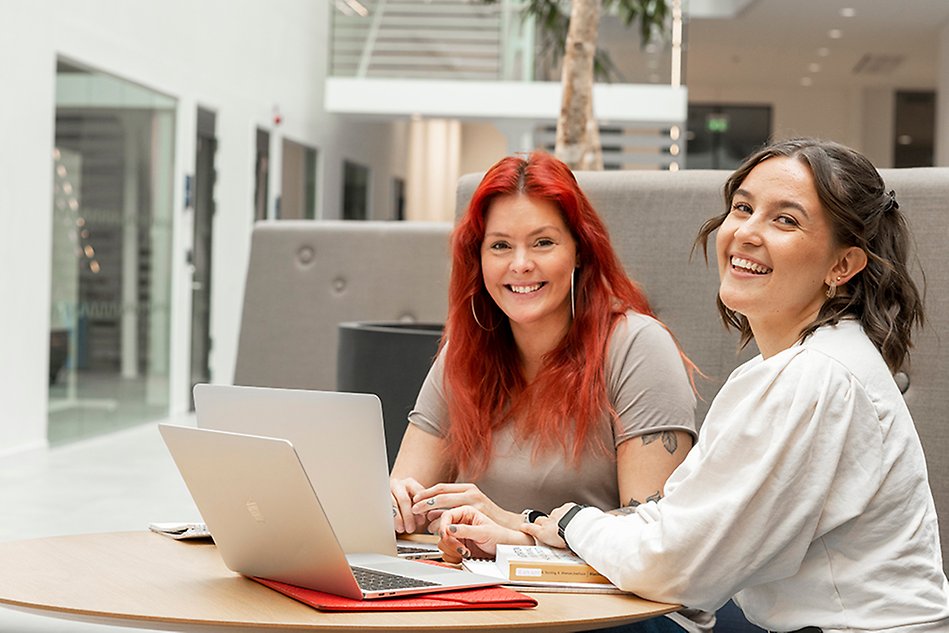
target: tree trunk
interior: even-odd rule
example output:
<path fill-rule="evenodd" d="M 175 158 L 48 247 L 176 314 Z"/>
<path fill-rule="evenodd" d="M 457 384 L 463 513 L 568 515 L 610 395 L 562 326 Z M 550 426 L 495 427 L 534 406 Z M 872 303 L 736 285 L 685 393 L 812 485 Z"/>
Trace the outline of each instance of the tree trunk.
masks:
<path fill-rule="evenodd" d="M 602 0 L 572 0 L 571 15 L 563 63 L 562 83 L 563 93 L 561 109 L 557 127 L 555 154 L 574 170 L 602 170 L 603 164 L 597 122 L 593 114 L 594 60 Z"/>

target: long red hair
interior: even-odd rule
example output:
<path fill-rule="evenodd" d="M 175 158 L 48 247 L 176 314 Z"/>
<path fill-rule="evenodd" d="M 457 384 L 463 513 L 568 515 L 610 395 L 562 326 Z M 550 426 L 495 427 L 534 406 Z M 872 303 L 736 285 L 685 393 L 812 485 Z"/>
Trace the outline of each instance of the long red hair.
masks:
<path fill-rule="evenodd" d="M 610 242 L 607 229 L 580 188 L 572 172 L 564 163 L 545 153 L 537 152 L 525 157 L 506 157 L 487 170 L 452 236 L 452 265 L 449 290 L 449 312 L 441 350 L 445 355 L 445 381 L 450 422 L 447 436 L 450 455 L 457 472 L 472 477 L 483 472 L 492 458 L 493 434 L 508 421 L 516 420 L 518 437 L 536 438 L 535 453 L 559 446 L 575 464 L 590 438 L 592 429 L 605 415 L 616 416 L 608 400 L 604 362 L 608 340 L 617 321 L 628 310 L 655 316 L 642 290 L 629 279 Z M 576 271 L 575 317 L 562 342 L 546 356 L 536 379 L 528 386 L 521 371 L 512 333 L 507 318 L 487 292 L 482 278 L 481 257 L 487 211 L 497 198 L 519 194 L 553 203 L 559 210 L 576 243 L 580 268 Z M 691 374 L 692 364 L 683 356 Z"/>

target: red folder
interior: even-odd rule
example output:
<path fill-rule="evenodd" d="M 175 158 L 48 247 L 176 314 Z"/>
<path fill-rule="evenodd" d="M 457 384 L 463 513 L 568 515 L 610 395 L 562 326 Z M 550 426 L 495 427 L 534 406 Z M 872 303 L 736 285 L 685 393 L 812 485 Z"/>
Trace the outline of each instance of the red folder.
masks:
<path fill-rule="evenodd" d="M 504 587 L 496 586 L 372 600 L 358 600 L 291 585 L 272 580 L 254 577 L 253 580 L 317 609 L 328 611 L 403 611 L 448 610 L 501 609 L 530 608 L 537 606 L 537 601 L 533 598 Z"/>

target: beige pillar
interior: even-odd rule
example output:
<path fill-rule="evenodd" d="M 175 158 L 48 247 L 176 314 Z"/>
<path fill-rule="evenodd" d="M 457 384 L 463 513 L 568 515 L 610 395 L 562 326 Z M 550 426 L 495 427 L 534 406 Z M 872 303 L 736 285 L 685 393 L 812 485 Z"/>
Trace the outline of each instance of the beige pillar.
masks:
<path fill-rule="evenodd" d="M 455 191 L 460 172 L 461 125 L 459 121 L 438 119 L 426 120 L 419 119 L 411 122 L 409 132 L 408 166 L 406 188 L 406 216 L 407 220 L 440 221 L 454 221 Z"/>

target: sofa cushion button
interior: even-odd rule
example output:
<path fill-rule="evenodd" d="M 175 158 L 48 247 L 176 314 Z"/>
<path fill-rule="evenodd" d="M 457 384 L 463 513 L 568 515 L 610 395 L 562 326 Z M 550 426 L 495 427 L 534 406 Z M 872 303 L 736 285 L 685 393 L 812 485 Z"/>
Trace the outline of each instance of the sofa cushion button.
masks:
<path fill-rule="evenodd" d="M 312 247 L 307 246 L 299 248 L 297 256 L 299 262 L 305 266 L 310 264 L 313 262 L 315 253 Z"/>
<path fill-rule="evenodd" d="M 334 279 L 332 283 L 332 287 L 336 293 L 342 293 L 346 287 L 346 283 L 345 279 L 339 277 Z"/>

